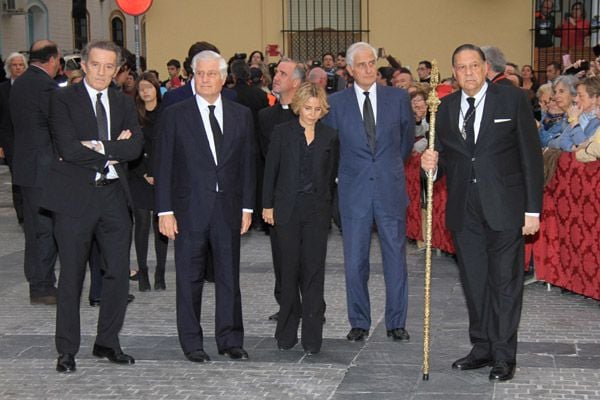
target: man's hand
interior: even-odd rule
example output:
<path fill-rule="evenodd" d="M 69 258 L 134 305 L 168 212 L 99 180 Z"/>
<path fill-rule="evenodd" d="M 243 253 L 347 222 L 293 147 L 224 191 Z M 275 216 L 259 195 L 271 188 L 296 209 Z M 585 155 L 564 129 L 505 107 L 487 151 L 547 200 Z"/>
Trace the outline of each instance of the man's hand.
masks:
<path fill-rule="evenodd" d="M 132 134 L 133 133 L 129 130 L 124 130 L 123 129 L 117 138 L 117 140 L 127 140 L 127 139 L 131 138 Z"/>
<path fill-rule="evenodd" d="M 430 149 L 426 149 L 421 156 L 421 167 L 424 171 L 429 172 L 435 172 L 437 169 L 438 159 L 439 155 L 438 152 Z"/>
<path fill-rule="evenodd" d="M 262 216 L 263 220 L 268 224 L 273 226 L 275 224 L 274 215 L 274 210 L 273 208 L 269 208 L 267 209 L 263 209 Z"/>
<path fill-rule="evenodd" d="M 525 235 L 533 235 L 538 232 L 538 231 L 540 227 L 540 221 L 538 216 L 535 216 L 525 215 L 525 223 L 523 227 L 522 228 L 522 234 Z"/>
<path fill-rule="evenodd" d="M 159 232 L 166 236 L 171 240 L 175 240 L 176 236 L 178 232 L 177 222 L 175 216 L 172 214 L 159 215 Z"/>
<path fill-rule="evenodd" d="M 150 176 L 149 176 L 146 174 L 143 175 L 144 179 L 149 183 L 147 184 L 154 185 L 154 178 Z"/>
<path fill-rule="evenodd" d="M 240 234 L 243 235 L 248 232 L 249 229 L 252 221 L 252 213 L 243 211 L 242 214 L 242 221 Z"/>

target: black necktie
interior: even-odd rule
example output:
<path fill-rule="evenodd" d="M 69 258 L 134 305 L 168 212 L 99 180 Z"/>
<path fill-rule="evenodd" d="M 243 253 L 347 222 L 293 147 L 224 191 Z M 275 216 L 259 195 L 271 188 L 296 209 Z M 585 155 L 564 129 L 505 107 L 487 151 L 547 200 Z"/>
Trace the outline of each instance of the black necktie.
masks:
<path fill-rule="evenodd" d="M 107 114 L 101 100 L 102 94 L 101 92 L 97 94 L 96 109 L 96 115 L 98 131 L 98 140 L 108 140 L 109 138 Z"/>
<path fill-rule="evenodd" d="M 363 119 L 368 141 L 372 154 L 375 154 L 376 138 L 376 130 L 375 119 L 371 102 L 370 103 L 369 92 L 364 92 L 365 98 L 363 105 Z"/>
<path fill-rule="evenodd" d="M 463 125 L 466 136 L 466 140 L 467 146 L 470 152 L 473 153 L 475 148 L 475 140 L 474 123 L 476 115 L 475 98 L 473 97 L 468 97 L 467 100 L 469 104 L 469 107 L 464 117 Z"/>
<path fill-rule="evenodd" d="M 217 161 L 218 164 L 220 151 L 223 135 L 215 114 L 215 105 L 209 105 L 209 119 L 213 136 Z"/>

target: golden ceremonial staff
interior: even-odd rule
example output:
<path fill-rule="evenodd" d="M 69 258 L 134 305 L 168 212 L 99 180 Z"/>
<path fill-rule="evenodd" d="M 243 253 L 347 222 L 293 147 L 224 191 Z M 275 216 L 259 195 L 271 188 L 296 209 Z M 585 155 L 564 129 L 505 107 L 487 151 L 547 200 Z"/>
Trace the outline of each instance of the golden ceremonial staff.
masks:
<path fill-rule="evenodd" d="M 425 271 L 424 294 L 424 321 L 423 356 L 423 380 L 429 380 L 429 363 L 430 341 L 430 308 L 431 286 L 431 248 L 432 226 L 433 194 L 434 171 L 426 171 L 427 179 L 427 199 L 426 222 L 426 234 L 425 241 L 426 245 L 425 254 Z M 428 148 L 434 151 L 435 141 L 435 136 L 436 114 L 440 101 L 437 96 L 436 89 L 439 83 L 439 71 L 437 61 L 433 59 L 431 73 L 430 90 L 427 101 L 430 114 L 430 127 Z"/>

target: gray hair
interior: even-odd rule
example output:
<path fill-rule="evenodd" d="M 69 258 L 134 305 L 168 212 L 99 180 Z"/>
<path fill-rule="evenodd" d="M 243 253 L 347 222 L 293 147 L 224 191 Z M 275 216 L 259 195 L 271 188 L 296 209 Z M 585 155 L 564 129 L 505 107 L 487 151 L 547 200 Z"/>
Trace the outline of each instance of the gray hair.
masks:
<path fill-rule="evenodd" d="M 89 55 L 92 49 L 97 49 L 104 50 L 114 52 L 116 55 L 116 60 L 117 66 L 121 66 L 122 62 L 122 53 L 121 49 L 118 45 L 111 41 L 105 40 L 98 40 L 90 42 L 86 45 L 82 51 L 81 56 L 81 61 L 87 63 Z"/>
<path fill-rule="evenodd" d="M 299 79 L 302 84 L 305 81 L 306 77 L 306 69 L 303 63 L 301 63 L 293 59 L 286 57 L 282 57 L 279 62 L 279 63 L 283 62 L 287 62 L 295 64 L 294 71 L 293 69 L 292 75 L 292 79 L 295 80 Z"/>
<path fill-rule="evenodd" d="M 18 52 L 12 52 L 6 59 L 4 65 L 4 69 L 6 73 L 6 78 L 10 79 L 11 78 L 10 65 L 13 59 L 18 58 L 16 57 L 21 57 L 25 65 L 25 68 L 29 67 L 28 66 L 27 58 L 22 54 Z"/>
<path fill-rule="evenodd" d="M 495 72 L 500 73 L 504 72 L 506 65 L 506 59 L 503 53 L 499 48 L 492 46 L 482 46 L 481 49 L 485 55 L 486 62 L 491 66 L 491 69 Z"/>
<path fill-rule="evenodd" d="M 201 61 L 216 60 L 219 64 L 219 71 L 223 80 L 227 77 L 227 63 L 225 59 L 219 54 L 213 51 L 209 50 L 204 50 L 194 56 L 191 62 L 191 67 L 194 74 L 195 74 L 196 67 L 198 62 Z"/>
<path fill-rule="evenodd" d="M 310 70 L 307 77 L 307 80 L 311 82 L 316 83 L 320 81 L 322 79 L 327 79 L 327 73 L 323 69 L 319 67 L 315 67 Z"/>
<path fill-rule="evenodd" d="M 370 50 L 373 54 L 376 60 L 377 58 L 377 50 L 373 46 L 368 43 L 364 42 L 356 42 L 349 47 L 346 52 L 346 64 L 351 67 L 353 66 L 354 56 L 357 51 L 362 50 Z"/>
<path fill-rule="evenodd" d="M 572 75 L 560 75 L 553 81 L 552 86 L 553 90 L 555 90 L 558 84 L 561 83 L 566 87 L 569 89 L 570 94 L 574 97 L 576 94 L 576 87 L 579 80 L 576 76 Z"/>
<path fill-rule="evenodd" d="M 536 93 L 536 97 L 539 98 L 545 93 L 549 93 L 552 94 L 553 89 L 552 84 L 551 82 L 547 82 L 539 87 Z"/>

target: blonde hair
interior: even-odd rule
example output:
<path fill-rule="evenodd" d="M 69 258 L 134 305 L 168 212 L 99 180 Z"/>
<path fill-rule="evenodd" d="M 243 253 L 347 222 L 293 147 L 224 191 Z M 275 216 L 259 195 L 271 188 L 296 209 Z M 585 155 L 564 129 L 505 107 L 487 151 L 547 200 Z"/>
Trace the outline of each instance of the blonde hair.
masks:
<path fill-rule="evenodd" d="M 328 113 L 329 109 L 329 105 L 327 101 L 327 96 L 325 90 L 321 87 L 311 82 L 303 82 L 295 94 L 292 100 L 291 106 L 294 113 L 298 114 L 302 106 L 311 98 L 316 98 L 319 102 L 322 110 L 321 117 L 322 118 Z"/>

